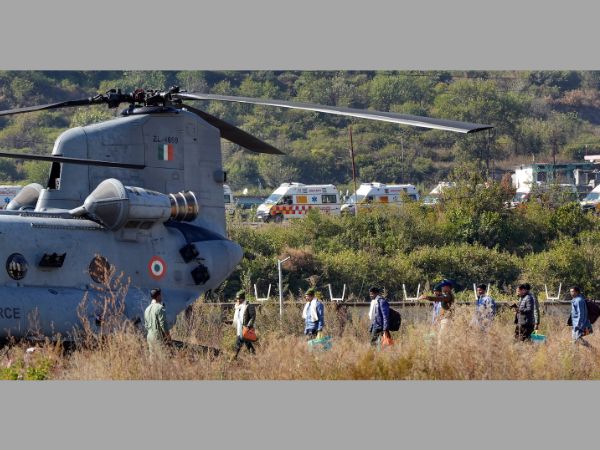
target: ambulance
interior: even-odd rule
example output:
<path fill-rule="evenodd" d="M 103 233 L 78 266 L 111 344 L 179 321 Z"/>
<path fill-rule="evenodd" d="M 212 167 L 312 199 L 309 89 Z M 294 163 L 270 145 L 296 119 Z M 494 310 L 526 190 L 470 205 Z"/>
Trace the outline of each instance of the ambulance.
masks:
<path fill-rule="evenodd" d="M 340 215 L 340 197 L 336 187 L 332 184 L 324 185 L 308 185 L 294 182 L 294 183 L 282 183 L 257 209 L 257 219 L 266 222 L 272 221 L 276 222 L 280 222 L 284 219 L 303 218 L 310 209 L 317 209 L 325 214 Z"/>
<path fill-rule="evenodd" d="M 227 214 L 233 215 L 235 211 L 235 200 L 230 187 L 226 184 L 223 185 L 224 189 L 224 198 L 225 210 Z"/>
<path fill-rule="evenodd" d="M 341 208 L 341 213 L 347 213 L 354 214 L 357 202 L 359 205 L 386 204 L 393 204 L 398 205 L 402 203 L 405 197 L 412 200 L 419 200 L 419 195 L 415 186 L 411 184 L 390 185 L 376 182 L 370 183 L 362 183 L 355 194 L 349 197 L 345 204 Z"/>
<path fill-rule="evenodd" d="M 22 188 L 22 186 L 16 185 L 0 185 L 0 209 L 5 209 L 8 204 L 17 194 Z"/>

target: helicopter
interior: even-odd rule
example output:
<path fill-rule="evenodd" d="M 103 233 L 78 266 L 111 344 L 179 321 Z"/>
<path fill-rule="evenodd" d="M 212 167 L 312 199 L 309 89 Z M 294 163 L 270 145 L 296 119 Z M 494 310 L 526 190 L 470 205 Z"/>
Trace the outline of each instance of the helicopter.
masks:
<path fill-rule="evenodd" d="M 5 270 L 0 270 L 0 337 L 29 337 L 34 327 L 36 335 L 53 336 L 60 333 L 67 340 L 86 318 L 95 328 L 101 327 L 106 306 L 102 288 L 117 270 L 128 278 L 128 288 L 124 291 L 121 311 L 128 320 L 140 324 L 152 288 L 160 288 L 165 299 L 168 325 L 173 326 L 177 315 L 198 299 L 200 295 L 219 286 L 234 270 L 244 254 L 239 244 L 227 238 L 223 186 L 227 179 L 222 165 L 221 137 L 254 152 L 273 155 L 284 154 L 280 150 L 241 129 L 184 102 L 200 100 L 235 102 L 320 112 L 462 133 L 473 133 L 492 128 L 488 125 L 383 112 L 288 101 L 187 92 L 175 86 L 166 90 L 138 89 L 128 94 L 115 89 L 88 98 L 0 111 L 3 116 L 46 110 L 104 104 L 111 108 L 127 105 L 115 119 L 67 130 L 56 139 L 51 156 L 1 152 L 0 157 L 49 161 L 51 165 L 46 186 L 34 183 L 25 186 L 0 214 L 0 254 Z"/>

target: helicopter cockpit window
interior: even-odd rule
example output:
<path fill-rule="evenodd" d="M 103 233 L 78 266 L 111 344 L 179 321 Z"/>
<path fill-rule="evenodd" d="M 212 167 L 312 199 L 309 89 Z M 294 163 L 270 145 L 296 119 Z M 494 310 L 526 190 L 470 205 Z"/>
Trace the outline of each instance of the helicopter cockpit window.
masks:
<path fill-rule="evenodd" d="M 24 256 L 18 253 L 12 253 L 8 258 L 6 262 L 6 269 L 8 274 L 12 279 L 16 280 L 20 280 L 24 278 L 27 272 L 28 268 L 28 264 Z"/>
<path fill-rule="evenodd" d="M 100 284 L 105 284 L 109 279 L 112 268 L 110 264 L 106 258 L 102 256 L 96 256 L 91 260 L 89 267 L 89 274 L 93 281 Z"/>

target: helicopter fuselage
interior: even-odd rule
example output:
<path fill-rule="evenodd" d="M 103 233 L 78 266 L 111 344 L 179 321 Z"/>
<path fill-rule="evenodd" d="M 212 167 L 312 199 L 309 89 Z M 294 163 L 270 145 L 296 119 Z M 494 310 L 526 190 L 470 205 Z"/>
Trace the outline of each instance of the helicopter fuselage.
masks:
<path fill-rule="evenodd" d="M 94 221 L 70 217 L 65 214 L 53 214 L 0 211 L 0 246 L 6 266 L 0 273 L 0 282 L 2 297 L 0 304 L 0 331 L 2 335 L 19 337 L 31 334 L 52 335 L 59 332 L 66 337 L 84 318 L 97 325 L 108 300 L 123 301 L 124 315 L 135 322 L 143 318 L 143 312 L 149 301 L 148 290 L 150 286 L 162 288 L 169 323 L 174 323 L 176 315 L 197 299 L 202 292 L 216 288 L 231 272 L 241 257 L 241 249 L 238 244 L 205 229 L 191 225 L 172 222 L 154 223 L 147 229 L 123 229 L 112 232 Z M 205 283 L 198 285 L 191 273 L 195 263 L 185 261 L 178 250 L 192 243 L 211 277 Z M 106 298 L 123 295 L 118 299 Z"/>
<path fill-rule="evenodd" d="M 242 256 L 240 245 L 226 238 L 223 185 L 225 176 L 222 167 L 219 131 L 196 115 L 183 110 L 167 111 L 145 108 L 144 112 L 66 131 L 57 139 L 52 154 L 59 156 L 137 164 L 144 168 L 139 170 L 79 165 L 53 162 L 45 189 L 38 185 L 36 195 L 11 210 L 0 212 L 0 246 L 6 270 L 0 270 L 0 337 L 13 336 L 18 337 L 33 333 L 50 336 L 56 333 L 70 334 L 83 317 L 99 324 L 107 295 L 115 295 L 115 280 L 128 287 L 125 294 L 121 291 L 125 316 L 134 321 L 142 319 L 151 288 L 162 288 L 169 323 L 173 324 L 176 316 L 203 293 L 220 285 L 235 268 Z M 182 222 L 178 213 L 170 217 L 159 216 L 138 220 L 125 217 L 121 223 L 111 226 L 99 219 L 103 213 L 109 222 L 117 212 L 113 200 L 124 202 L 126 211 L 132 212 L 136 198 L 167 199 L 167 215 L 169 198 L 173 198 L 184 211 Z M 87 214 L 83 205 L 105 180 L 113 180 L 130 198 L 111 199 L 110 195 L 94 214 Z M 193 200 L 194 214 L 186 214 L 186 197 Z M 98 270 L 107 271 L 107 277 L 95 274 Z M 157 209 L 152 203 L 141 208 Z"/>

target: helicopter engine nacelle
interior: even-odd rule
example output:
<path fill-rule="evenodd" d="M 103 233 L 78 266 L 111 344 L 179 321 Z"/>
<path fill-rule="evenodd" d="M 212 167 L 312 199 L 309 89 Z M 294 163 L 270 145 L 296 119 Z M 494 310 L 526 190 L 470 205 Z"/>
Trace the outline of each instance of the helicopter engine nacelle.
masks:
<path fill-rule="evenodd" d="M 36 183 L 30 183 L 21 189 L 21 190 L 10 202 L 6 207 L 6 210 L 11 210 L 34 209 L 36 205 L 38 199 L 43 188 L 40 184 Z"/>
<path fill-rule="evenodd" d="M 195 195 L 190 191 L 176 193 L 168 195 L 138 187 L 124 186 L 119 180 L 111 178 L 103 181 L 89 195 L 82 206 L 69 212 L 75 216 L 88 216 L 101 223 L 110 230 L 117 230 L 129 224 L 136 227 L 142 223 L 164 222 L 171 219 L 178 221 L 192 221 L 197 217 L 199 208 Z"/>

